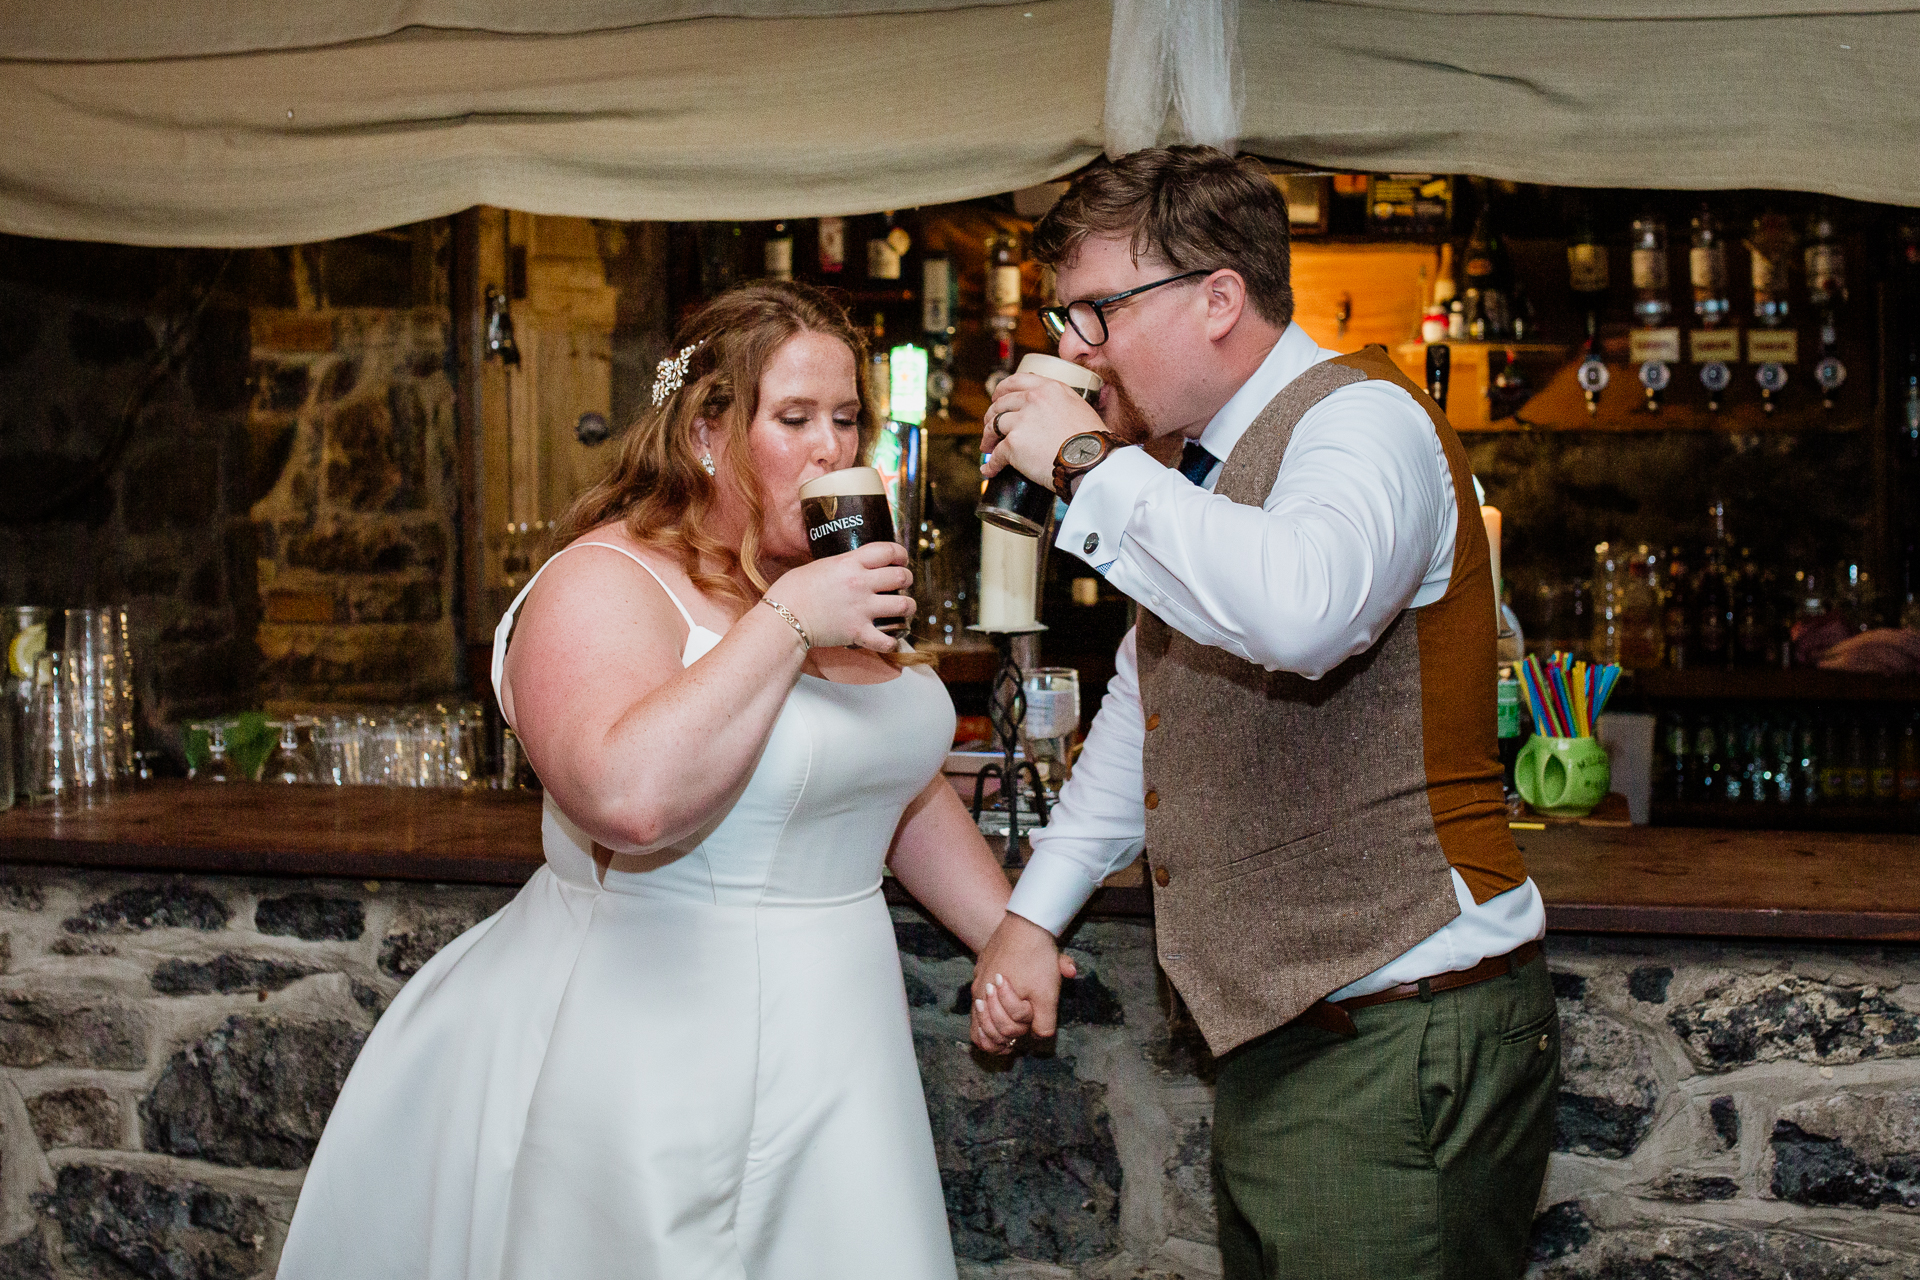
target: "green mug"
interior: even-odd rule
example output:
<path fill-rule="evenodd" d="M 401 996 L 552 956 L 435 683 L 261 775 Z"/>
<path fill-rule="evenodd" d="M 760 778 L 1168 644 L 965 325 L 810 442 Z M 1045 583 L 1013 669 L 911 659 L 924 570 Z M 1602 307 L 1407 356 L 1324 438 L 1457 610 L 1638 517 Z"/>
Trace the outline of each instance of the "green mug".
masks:
<path fill-rule="evenodd" d="M 1603 744 L 1594 737 L 1551 737 L 1534 734 L 1522 748 L 1515 764 L 1515 784 L 1523 799 L 1537 812 L 1546 816 L 1581 817 L 1589 813 L 1609 792 L 1611 780 L 1610 760 Z"/>

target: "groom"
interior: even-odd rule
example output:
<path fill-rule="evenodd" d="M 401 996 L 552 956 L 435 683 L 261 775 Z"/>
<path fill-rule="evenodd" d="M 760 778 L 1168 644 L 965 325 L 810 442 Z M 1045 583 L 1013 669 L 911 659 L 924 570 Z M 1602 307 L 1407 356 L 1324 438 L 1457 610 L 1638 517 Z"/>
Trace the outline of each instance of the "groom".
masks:
<path fill-rule="evenodd" d="M 1097 412 L 1054 381 L 1020 374 L 1003 381 L 987 414 L 988 474 L 1010 464 L 1070 501 L 1055 546 L 1083 559 L 1141 608 L 1080 759 L 976 968 L 974 1038 L 984 1049 L 1005 1053 L 1020 1034 L 1052 1034 L 1059 982 L 1055 941 L 1103 878 L 1147 851 L 1161 963 L 1219 1059 L 1213 1163 L 1227 1277 L 1519 1277 L 1550 1143 L 1560 1037 L 1544 958 L 1544 909 L 1507 829 L 1495 739 L 1495 606 L 1488 548 L 1463 447 L 1437 407 L 1376 348 L 1340 357 L 1293 325 L 1286 204 L 1262 167 L 1205 147 L 1139 151 L 1085 172 L 1033 232 L 1033 255 L 1056 268 L 1058 305 L 1041 313 L 1060 353 L 1106 379 Z M 1175 436 L 1184 442 L 1179 469 L 1166 469 L 1135 444 Z"/>

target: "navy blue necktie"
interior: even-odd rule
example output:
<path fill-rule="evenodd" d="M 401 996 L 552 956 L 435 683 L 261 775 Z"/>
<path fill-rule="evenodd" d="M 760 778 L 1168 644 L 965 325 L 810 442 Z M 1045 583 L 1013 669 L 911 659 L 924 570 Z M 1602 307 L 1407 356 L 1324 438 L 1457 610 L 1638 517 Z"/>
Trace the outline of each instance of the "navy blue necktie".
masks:
<path fill-rule="evenodd" d="M 1185 478 L 1197 486 L 1202 485 L 1218 460 L 1195 440 L 1188 440 L 1184 445 L 1178 469 Z"/>

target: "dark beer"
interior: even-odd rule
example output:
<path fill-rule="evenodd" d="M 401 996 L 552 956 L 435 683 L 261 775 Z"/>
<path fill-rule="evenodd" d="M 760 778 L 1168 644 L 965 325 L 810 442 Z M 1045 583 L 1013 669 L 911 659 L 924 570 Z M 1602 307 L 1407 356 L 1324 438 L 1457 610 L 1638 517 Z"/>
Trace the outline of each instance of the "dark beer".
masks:
<path fill-rule="evenodd" d="M 1007 466 L 986 482 L 976 513 L 979 518 L 1009 531 L 1031 537 L 1038 537 L 1043 533 L 1054 509 L 1055 497 L 1048 484 L 1027 477 L 1012 466 Z M 1017 372 L 1036 374 L 1062 383 L 1091 404 L 1096 402 L 1103 383 L 1098 375 L 1074 363 L 1040 353 L 1030 353 L 1022 358 Z"/>
<path fill-rule="evenodd" d="M 802 516 L 811 554 L 816 560 L 838 555 L 873 542 L 897 542 L 885 485 L 876 468 L 860 466 L 829 473 L 800 486 Z M 904 618 L 883 618 L 875 624 L 885 634 L 901 634 L 907 626 Z"/>

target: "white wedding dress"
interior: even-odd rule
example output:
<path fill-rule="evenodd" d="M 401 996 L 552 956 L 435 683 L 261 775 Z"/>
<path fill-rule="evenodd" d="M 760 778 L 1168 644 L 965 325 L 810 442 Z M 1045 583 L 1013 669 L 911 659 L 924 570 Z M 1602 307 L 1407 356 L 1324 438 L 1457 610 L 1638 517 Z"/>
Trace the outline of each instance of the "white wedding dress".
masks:
<path fill-rule="evenodd" d="M 952 1280 L 955 1268 L 890 917 L 880 890 L 881 866 L 902 811 L 941 767 L 954 725 L 951 699 L 929 669 L 912 666 L 880 685 L 847 685 L 802 675 L 739 797 L 687 842 L 597 874 L 590 840 L 548 801 L 542 821 L 546 863 L 510 904 L 445 947 L 400 992 L 372 1032 L 340 1095 L 310 1167 L 283 1251 L 278 1280 Z M 682 661 L 690 665 L 719 641 L 674 601 L 690 629 Z M 495 636 L 495 689 L 508 633 L 524 589 Z"/>

